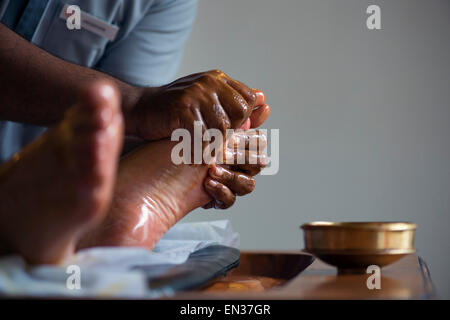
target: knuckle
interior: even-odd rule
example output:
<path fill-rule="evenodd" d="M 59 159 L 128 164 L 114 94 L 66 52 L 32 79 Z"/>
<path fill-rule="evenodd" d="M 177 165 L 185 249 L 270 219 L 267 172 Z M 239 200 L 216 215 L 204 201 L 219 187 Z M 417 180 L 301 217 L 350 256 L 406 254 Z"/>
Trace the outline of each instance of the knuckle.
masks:
<path fill-rule="evenodd" d="M 244 103 L 241 102 L 243 101 L 239 101 L 238 106 L 236 108 L 236 118 L 240 120 L 243 120 L 245 117 L 248 111 L 248 106 Z"/>
<path fill-rule="evenodd" d="M 228 180 L 230 184 L 235 184 L 237 180 L 237 177 L 235 173 L 231 171 L 229 171 L 227 175 L 227 180 Z"/>
<path fill-rule="evenodd" d="M 218 80 L 218 79 L 223 81 L 224 79 L 228 79 L 229 77 L 222 71 L 218 69 L 214 69 L 209 71 L 204 74 L 205 75 L 209 76 L 216 80 Z"/>
<path fill-rule="evenodd" d="M 248 96 L 248 103 L 252 106 L 254 106 L 256 103 L 257 97 L 255 92 L 251 91 L 250 92 Z"/>
<path fill-rule="evenodd" d="M 207 73 L 215 75 L 220 75 L 224 74 L 223 71 L 222 71 L 219 69 L 214 69 L 207 72 Z"/>
<path fill-rule="evenodd" d="M 215 83 L 217 76 L 215 74 L 209 73 L 205 73 L 200 77 L 200 81 L 208 85 Z"/>
<path fill-rule="evenodd" d="M 215 125 L 214 127 L 222 132 L 222 134 L 225 134 L 227 129 L 231 127 L 230 121 L 229 121 L 227 116 L 220 111 L 217 104 L 212 103 L 208 103 L 207 106 L 208 111 L 213 119 Z M 212 109 L 211 107 L 212 104 Z"/>
<path fill-rule="evenodd" d="M 234 176 L 233 172 L 231 172 L 223 168 L 222 167 L 223 171 L 221 177 L 219 177 L 220 182 L 222 183 L 224 188 L 223 192 L 224 194 L 228 193 L 228 188 L 233 186 L 234 179 L 233 176 Z"/>
<path fill-rule="evenodd" d="M 190 109 L 192 106 L 192 97 L 189 91 L 187 90 L 186 89 L 180 96 L 178 100 L 178 105 L 183 109 Z"/>
<path fill-rule="evenodd" d="M 200 92 L 198 91 L 203 91 L 203 87 L 204 88 L 201 82 L 199 81 L 195 81 L 197 82 L 192 83 L 191 87 L 190 85 L 190 90 L 196 93 Z"/>
<path fill-rule="evenodd" d="M 244 117 L 248 114 L 249 110 L 249 106 L 245 103 L 242 103 L 242 107 L 241 109 L 243 117 Z"/>

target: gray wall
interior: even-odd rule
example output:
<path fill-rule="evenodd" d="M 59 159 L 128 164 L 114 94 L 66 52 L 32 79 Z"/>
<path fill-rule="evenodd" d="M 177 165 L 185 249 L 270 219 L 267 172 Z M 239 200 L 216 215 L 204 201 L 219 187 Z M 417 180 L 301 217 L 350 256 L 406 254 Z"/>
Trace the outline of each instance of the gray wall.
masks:
<path fill-rule="evenodd" d="M 224 212 L 198 210 L 190 214 L 186 221 L 228 218 L 240 235 L 243 249 L 294 249 L 303 247 L 299 225 L 312 220 L 403 220 L 416 222 L 419 226 L 416 241 L 418 252 L 427 262 L 441 297 L 450 298 L 450 231 L 450 1 L 308 0 L 200 0 L 197 21 L 186 49 L 179 75 L 217 68 L 250 85 L 264 90 L 273 112 L 265 128 L 280 128 L 280 172 L 274 176 L 257 177 L 257 187 L 252 195 L 240 199 L 233 208 Z M 366 9 L 369 4 L 378 4 L 381 8 L 382 31 L 369 31 L 366 27 Z"/>

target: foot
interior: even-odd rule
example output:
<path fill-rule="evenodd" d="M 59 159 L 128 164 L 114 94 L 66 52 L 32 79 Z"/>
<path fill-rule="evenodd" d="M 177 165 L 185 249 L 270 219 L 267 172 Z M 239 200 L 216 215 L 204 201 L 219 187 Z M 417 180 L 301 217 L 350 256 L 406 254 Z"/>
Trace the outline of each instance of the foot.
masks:
<path fill-rule="evenodd" d="M 84 233 L 102 220 L 109 207 L 115 181 L 115 176 L 123 133 L 123 123 L 120 107 L 120 98 L 115 88 L 108 83 L 98 82 L 85 89 L 80 103 L 69 109 L 62 121 L 45 132 L 43 136 L 26 147 L 0 168 L 0 194 L 2 198 L 0 202 L 0 253 L 20 253 L 28 262 L 33 264 L 58 263 L 72 254 L 79 239 Z"/>
<path fill-rule="evenodd" d="M 208 165 L 174 165 L 171 159 L 171 151 L 173 146 L 178 143 L 167 140 L 160 140 L 141 147 L 126 156 L 120 162 L 115 191 L 110 210 L 100 226 L 85 236 L 79 244 L 78 248 L 83 248 L 97 246 L 140 246 L 152 249 L 156 243 L 166 231 L 189 212 L 213 200 L 205 191 L 203 187 L 203 182 L 207 175 Z"/>
<path fill-rule="evenodd" d="M 152 249 L 165 232 L 192 210 L 210 203 L 212 199 L 211 195 L 224 202 L 226 198 L 234 199 L 234 192 L 242 195 L 251 192 L 254 187 L 254 181 L 250 176 L 225 169 L 219 175 L 217 170 L 206 165 L 174 165 L 171 158 L 172 148 L 178 143 L 167 140 L 161 140 L 149 143 L 128 154 L 120 163 L 115 192 L 110 211 L 99 227 L 82 239 L 79 244 L 79 248 L 98 246 L 140 246 Z M 265 158 L 260 154 L 251 154 L 258 160 L 256 164 L 248 166 L 262 168 L 265 164 Z M 213 178 L 207 178 L 210 169 Z M 235 151 L 233 157 L 238 156 Z"/>

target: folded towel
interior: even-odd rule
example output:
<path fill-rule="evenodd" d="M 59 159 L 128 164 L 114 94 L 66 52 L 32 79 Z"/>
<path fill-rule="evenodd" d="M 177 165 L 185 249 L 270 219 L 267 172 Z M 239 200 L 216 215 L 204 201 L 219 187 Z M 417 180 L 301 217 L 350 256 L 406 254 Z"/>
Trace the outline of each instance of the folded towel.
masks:
<path fill-rule="evenodd" d="M 239 244 L 239 235 L 233 231 L 228 220 L 219 221 L 188 223 L 180 223 L 171 228 L 156 245 L 153 251 L 136 247 L 99 247 L 81 250 L 77 254 L 64 264 L 55 266 L 45 265 L 29 267 L 19 255 L 8 256 L 0 258 L 0 292 L 1 296 L 38 297 L 81 297 L 106 298 L 111 297 L 134 298 L 152 298 L 170 295 L 174 293 L 161 290 L 149 290 L 146 272 L 133 267 L 144 264 L 147 268 L 154 266 L 158 273 L 162 274 L 175 264 L 182 264 L 187 260 L 190 254 L 209 246 L 218 244 L 237 248 Z"/>

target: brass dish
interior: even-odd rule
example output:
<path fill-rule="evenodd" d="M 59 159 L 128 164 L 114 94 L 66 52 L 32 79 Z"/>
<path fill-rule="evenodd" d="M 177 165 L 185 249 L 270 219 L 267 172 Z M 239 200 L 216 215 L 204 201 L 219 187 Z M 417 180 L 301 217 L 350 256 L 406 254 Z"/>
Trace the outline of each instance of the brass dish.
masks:
<path fill-rule="evenodd" d="M 398 260 L 404 256 L 415 252 L 414 245 L 414 237 L 417 226 L 414 223 L 404 222 L 312 222 L 301 226 L 304 232 L 305 251 L 314 255 L 323 261 L 338 268 L 338 272 L 342 274 L 349 273 L 365 273 L 368 266 L 373 265 L 377 265 L 381 267 L 388 265 Z"/>

